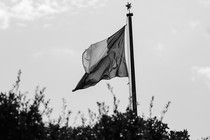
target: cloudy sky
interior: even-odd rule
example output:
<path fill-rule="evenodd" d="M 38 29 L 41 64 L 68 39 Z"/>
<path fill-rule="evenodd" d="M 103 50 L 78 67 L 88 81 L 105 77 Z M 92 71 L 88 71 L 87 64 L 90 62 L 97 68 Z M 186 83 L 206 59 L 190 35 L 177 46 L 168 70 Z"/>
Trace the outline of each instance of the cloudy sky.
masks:
<path fill-rule="evenodd" d="M 108 91 L 106 83 L 109 82 L 114 88 L 114 92 L 120 101 L 120 108 L 123 112 L 128 104 L 128 78 L 117 78 L 107 81 L 102 81 L 93 87 L 73 93 L 71 92 L 78 82 L 84 73 L 81 61 L 81 56 L 84 50 L 91 44 L 105 39 L 114 33 L 126 23 L 126 10 L 125 5 L 127 1 L 117 0 L 113 1 L 109 0 L 0 0 L 0 91 L 7 91 L 11 88 L 16 79 L 18 69 L 22 69 L 21 84 L 21 90 L 30 92 L 29 96 L 33 95 L 36 86 L 45 87 L 47 88 L 45 92 L 47 98 L 51 99 L 51 104 L 54 108 L 55 114 L 60 112 L 62 102 L 62 98 L 65 98 L 70 109 L 74 112 L 80 110 L 85 113 L 88 107 L 96 111 L 96 101 L 105 101 L 112 109 L 112 94 Z M 210 123 L 210 111 L 209 113 L 210 102 L 210 0 L 131 0 L 133 5 L 132 12 L 134 13 L 133 24 L 136 71 L 137 93 L 138 103 L 139 101 L 138 111 L 140 115 L 149 116 L 149 103 L 152 96 L 155 96 L 153 115 L 160 116 L 161 112 L 168 101 L 172 102 L 168 112 L 165 116 L 163 121 L 169 124 L 169 127 L 174 130 L 180 130 L 187 129 L 193 140 L 202 137 L 210 135 L 209 127 Z"/>

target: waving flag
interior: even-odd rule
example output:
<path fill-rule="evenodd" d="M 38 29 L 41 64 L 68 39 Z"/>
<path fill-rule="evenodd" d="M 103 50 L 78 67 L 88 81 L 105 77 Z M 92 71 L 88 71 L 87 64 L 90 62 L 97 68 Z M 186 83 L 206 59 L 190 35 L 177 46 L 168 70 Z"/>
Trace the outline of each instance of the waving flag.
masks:
<path fill-rule="evenodd" d="M 84 89 L 97 84 L 100 80 L 105 79 L 107 80 L 116 77 L 128 77 L 128 73 L 126 64 L 124 46 L 124 40 L 125 26 L 124 26 L 112 36 L 104 40 L 91 45 L 88 49 L 85 50 L 82 56 L 82 60 L 84 69 L 85 69 L 85 73 L 81 80 L 79 82 L 75 89 L 73 91 L 79 90 L 80 89 Z"/>

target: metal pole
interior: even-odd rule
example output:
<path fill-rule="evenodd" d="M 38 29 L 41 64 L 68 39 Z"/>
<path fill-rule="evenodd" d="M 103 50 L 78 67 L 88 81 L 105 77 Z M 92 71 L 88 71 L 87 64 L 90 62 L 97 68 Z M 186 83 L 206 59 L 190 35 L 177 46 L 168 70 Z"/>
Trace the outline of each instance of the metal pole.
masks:
<path fill-rule="evenodd" d="M 133 41 L 132 23 L 132 19 L 133 13 L 130 13 L 130 10 L 128 14 L 127 13 L 128 21 L 129 34 L 130 48 L 130 59 L 131 73 L 131 77 L 132 93 L 132 105 L 133 109 L 132 107 L 134 113 L 135 113 L 136 116 L 137 114 L 137 106 L 136 91 L 135 75 L 135 69 L 134 56 Z"/>

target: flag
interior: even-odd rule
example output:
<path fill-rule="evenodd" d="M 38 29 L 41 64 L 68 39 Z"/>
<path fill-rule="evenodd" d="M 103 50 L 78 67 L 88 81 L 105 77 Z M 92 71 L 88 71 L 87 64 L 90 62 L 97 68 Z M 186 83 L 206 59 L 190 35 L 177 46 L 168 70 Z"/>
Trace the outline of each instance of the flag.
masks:
<path fill-rule="evenodd" d="M 85 74 L 84 75 L 79 82 L 76 87 L 73 91 L 80 90 L 78 89 L 83 89 L 96 85 L 100 80 L 107 79 L 105 80 L 111 79 L 115 77 L 128 77 L 127 65 L 126 64 L 124 46 L 124 40 L 125 26 L 122 27 L 122 28 L 110 37 L 106 39 L 99 42 L 93 44 L 87 49 L 86 49 L 82 55 L 82 60 L 83 66 L 85 70 Z"/>

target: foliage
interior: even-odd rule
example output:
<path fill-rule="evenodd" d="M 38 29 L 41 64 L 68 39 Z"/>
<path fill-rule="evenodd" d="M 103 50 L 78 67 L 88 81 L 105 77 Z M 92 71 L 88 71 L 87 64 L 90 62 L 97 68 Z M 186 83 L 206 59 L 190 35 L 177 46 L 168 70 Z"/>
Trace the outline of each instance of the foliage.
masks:
<path fill-rule="evenodd" d="M 206 137 L 202 137 L 201 140 L 210 140 L 210 136 Z"/>
<path fill-rule="evenodd" d="M 13 86 L 11 91 L 5 93 L 1 92 L 0 95 L 0 139 L 3 140 L 70 140 L 189 140 L 188 130 L 179 131 L 175 131 L 169 130 L 168 125 L 162 122 L 162 118 L 158 120 L 156 117 L 152 117 L 152 110 L 154 98 L 153 96 L 150 106 L 150 117 L 147 119 L 139 116 L 135 116 L 133 112 L 128 109 L 123 113 L 118 110 L 119 101 L 116 98 L 113 92 L 113 88 L 108 84 L 108 88 L 111 92 L 113 96 L 113 102 L 114 110 L 112 115 L 108 115 L 109 107 L 104 104 L 106 103 L 97 103 L 99 115 L 97 116 L 93 111 L 89 110 L 89 124 L 86 119 L 81 115 L 82 125 L 77 127 L 73 127 L 69 125 L 69 121 L 71 113 L 67 108 L 65 100 L 63 98 L 63 110 L 61 114 L 57 120 L 51 120 L 50 116 L 52 112 L 52 108 L 48 107 L 49 100 L 45 101 L 44 94 L 45 88 L 41 89 L 38 87 L 36 88 L 34 98 L 32 99 L 27 99 L 27 94 L 19 92 L 19 88 L 20 78 L 21 73 L 19 70 L 17 82 Z M 167 111 L 170 103 L 168 103 L 165 109 L 162 114 L 163 117 Z M 43 118 L 47 116 L 48 120 L 44 122 Z"/>

